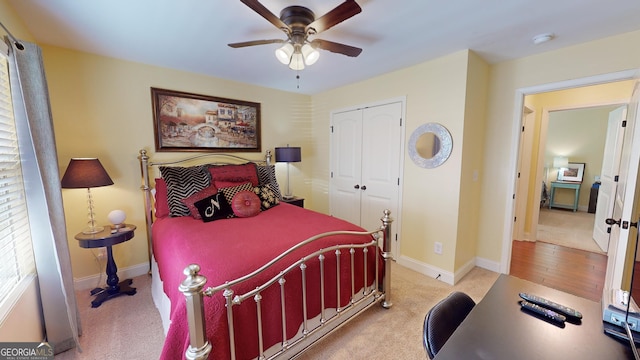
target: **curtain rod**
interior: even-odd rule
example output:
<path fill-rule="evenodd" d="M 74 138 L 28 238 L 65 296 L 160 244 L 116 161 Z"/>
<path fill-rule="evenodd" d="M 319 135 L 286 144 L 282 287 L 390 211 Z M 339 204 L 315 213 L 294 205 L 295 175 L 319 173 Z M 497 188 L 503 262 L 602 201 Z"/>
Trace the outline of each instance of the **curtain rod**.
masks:
<path fill-rule="evenodd" d="M 13 41 L 17 49 L 22 50 L 24 50 L 24 46 L 20 43 L 2 23 L 1 21 L 0 24 L 0 25 L 5 31 L 11 40 L 12 41 Z"/>

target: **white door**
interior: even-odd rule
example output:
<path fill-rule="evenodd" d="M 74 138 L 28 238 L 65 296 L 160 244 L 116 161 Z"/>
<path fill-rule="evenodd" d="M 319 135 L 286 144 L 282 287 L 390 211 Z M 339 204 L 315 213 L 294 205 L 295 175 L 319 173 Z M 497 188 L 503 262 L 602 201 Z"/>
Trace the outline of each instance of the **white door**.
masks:
<path fill-rule="evenodd" d="M 362 193 L 360 189 L 362 149 L 362 111 L 356 110 L 347 112 L 337 113 L 332 114 L 330 161 L 331 165 L 330 182 L 330 213 L 334 216 L 348 221 L 360 225 L 360 201 Z"/>
<path fill-rule="evenodd" d="M 623 284 L 623 278 L 625 271 L 625 263 L 630 235 L 632 228 L 634 237 L 636 229 L 628 226 L 628 222 L 636 222 L 638 218 L 638 211 L 635 201 L 637 194 L 640 154 L 640 126 L 636 126 L 638 122 L 638 104 L 640 97 L 640 81 L 637 80 L 634 89 L 631 101 L 628 107 L 627 123 L 623 143 L 620 165 L 618 188 L 615 194 L 614 208 L 612 218 L 621 221 L 621 226 L 612 226 L 609 247 L 605 288 L 621 288 Z M 627 226 L 623 226 L 626 221 Z"/>
<path fill-rule="evenodd" d="M 401 158 L 402 150 L 402 102 L 392 102 L 392 103 L 332 114 L 331 126 L 330 185 L 330 215 L 352 222 L 370 231 L 381 225 L 380 219 L 385 209 L 389 209 L 394 219 L 392 253 L 396 253 L 399 218 Z"/>
<path fill-rule="evenodd" d="M 366 229 L 370 230 L 380 225 L 380 219 L 385 209 L 389 209 L 394 217 L 398 217 L 399 175 L 400 166 L 401 112 L 401 103 L 397 102 L 385 105 L 370 107 L 363 110 L 362 155 L 362 178 L 360 187 L 361 195 L 361 218 L 360 225 Z"/>
<path fill-rule="evenodd" d="M 522 126 L 520 136 L 517 168 L 516 189 L 516 199 L 514 226 L 512 235 L 514 240 L 536 240 L 535 235 L 532 237 L 530 232 L 525 234 L 525 222 L 528 202 L 527 200 L 528 196 L 529 180 L 528 176 L 521 176 L 521 174 L 528 174 L 532 163 L 532 154 L 534 127 L 531 122 L 535 119 L 533 111 L 525 105 L 523 110 L 522 121 Z M 536 192 L 541 193 L 541 190 Z"/>
<path fill-rule="evenodd" d="M 600 175 L 601 184 L 598 192 L 593 233 L 593 238 L 598 245 L 603 251 L 607 252 L 609 244 L 609 225 L 605 224 L 605 219 L 611 217 L 613 214 L 617 184 L 615 178 L 618 174 L 625 130 L 622 124 L 626 118 L 627 106 L 622 106 L 609 113 L 608 123 L 602 167 Z"/>

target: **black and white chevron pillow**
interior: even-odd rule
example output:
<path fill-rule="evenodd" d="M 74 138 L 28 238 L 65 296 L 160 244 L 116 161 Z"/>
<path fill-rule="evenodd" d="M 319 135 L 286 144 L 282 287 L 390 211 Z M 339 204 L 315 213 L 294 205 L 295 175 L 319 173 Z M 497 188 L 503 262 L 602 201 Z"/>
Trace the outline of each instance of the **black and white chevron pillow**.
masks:
<path fill-rule="evenodd" d="M 191 167 L 160 167 L 161 174 L 167 185 L 167 194 L 170 216 L 175 217 L 186 216 L 190 216 L 190 210 L 181 200 L 186 198 L 210 186 L 210 176 L 206 167 L 202 166 L 195 166 Z"/>
<path fill-rule="evenodd" d="M 260 185 L 270 185 L 271 189 L 275 194 L 278 200 L 282 200 L 282 195 L 276 178 L 275 169 L 275 165 L 257 165 L 257 170 L 259 182 Z"/>

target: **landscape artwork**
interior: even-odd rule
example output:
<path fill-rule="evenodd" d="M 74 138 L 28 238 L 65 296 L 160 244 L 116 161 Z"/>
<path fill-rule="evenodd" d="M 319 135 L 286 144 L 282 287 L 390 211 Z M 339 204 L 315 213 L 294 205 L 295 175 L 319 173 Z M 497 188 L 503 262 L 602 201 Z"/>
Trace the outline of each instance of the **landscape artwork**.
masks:
<path fill-rule="evenodd" d="M 155 88 L 151 88 L 153 107 L 155 139 L 156 151 L 254 152 L 261 152 L 260 137 L 260 103 L 228 99 Z"/>

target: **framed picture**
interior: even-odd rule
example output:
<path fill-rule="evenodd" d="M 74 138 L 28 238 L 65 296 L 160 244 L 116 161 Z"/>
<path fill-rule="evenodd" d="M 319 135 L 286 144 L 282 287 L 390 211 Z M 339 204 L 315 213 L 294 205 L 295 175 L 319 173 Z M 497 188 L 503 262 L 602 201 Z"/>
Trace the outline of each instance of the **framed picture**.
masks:
<path fill-rule="evenodd" d="M 569 162 L 568 167 L 564 168 L 560 168 L 558 174 L 558 180 L 563 181 L 582 182 L 584 173 L 585 163 L 573 163 Z"/>
<path fill-rule="evenodd" d="M 222 98 L 155 88 L 151 88 L 153 114 L 156 151 L 163 152 L 189 151 L 212 152 L 261 152 L 260 127 L 260 103 Z"/>

